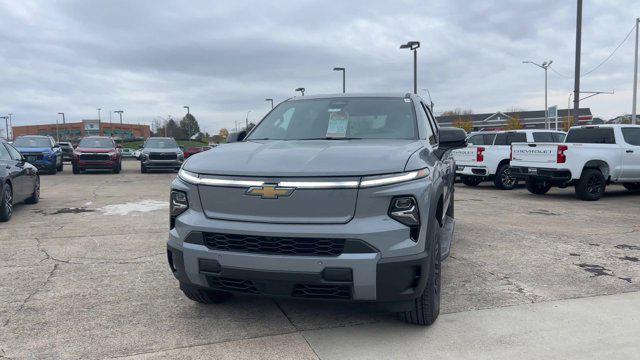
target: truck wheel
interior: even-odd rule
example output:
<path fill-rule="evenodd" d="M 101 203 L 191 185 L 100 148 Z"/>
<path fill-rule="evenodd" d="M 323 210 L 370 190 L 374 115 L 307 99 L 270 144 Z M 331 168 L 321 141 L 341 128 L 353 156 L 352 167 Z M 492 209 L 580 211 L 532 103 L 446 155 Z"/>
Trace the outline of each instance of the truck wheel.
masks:
<path fill-rule="evenodd" d="M 31 196 L 24 201 L 27 204 L 35 204 L 39 202 L 40 190 L 40 179 L 38 175 L 36 175 L 35 183 L 34 186 L 34 190 Z"/>
<path fill-rule="evenodd" d="M 193 301 L 204 304 L 214 304 L 221 303 L 227 300 L 232 297 L 232 294 L 227 292 L 212 290 L 195 287 L 184 283 L 180 283 L 180 288 L 186 297 Z"/>
<path fill-rule="evenodd" d="M 399 313 L 400 319 L 407 323 L 419 325 L 430 325 L 434 323 L 439 315 L 441 291 L 441 267 L 440 242 L 435 238 L 435 244 L 430 263 L 429 276 L 427 284 L 422 295 L 414 300 L 414 309 L 412 310 Z"/>
<path fill-rule="evenodd" d="M 483 178 L 479 176 L 461 175 L 461 180 L 463 184 L 470 187 L 474 187 L 478 185 L 484 180 Z"/>
<path fill-rule="evenodd" d="M 140 169 L 141 173 L 147 173 L 147 167 L 143 164 L 141 163 Z"/>
<path fill-rule="evenodd" d="M 518 181 L 513 175 L 508 164 L 504 164 L 498 168 L 497 172 L 494 177 L 494 185 L 498 188 L 504 190 L 510 190 L 514 189 L 517 185 Z"/>
<path fill-rule="evenodd" d="M 55 163 L 49 171 L 49 174 L 54 175 L 56 175 L 58 170 L 57 165 L 56 167 Z"/>
<path fill-rule="evenodd" d="M 13 194 L 11 186 L 9 183 L 5 182 L 0 189 L 1 193 L 0 194 L 0 222 L 4 222 L 8 221 L 11 217 L 13 208 Z"/>
<path fill-rule="evenodd" d="M 113 168 L 113 173 L 115 174 L 119 174 L 121 170 L 121 165 L 119 164 L 117 165 Z"/>
<path fill-rule="evenodd" d="M 545 194 L 551 189 L 552 185 L 550 182 L 542 180 L 538 180 L 530 177 L 526 179 L 526 187 L 529 192 L 533 194 L 539 195 L 543 195 Z"/>
<path fill-rule="evenodd" d="M 61 161 L 59 165 L 57 167 L 57 171 L 59 172 L 63 172 L 63 162 Z"/>
<path fill-rule="evenodd" d="M 80 173 L 80 169 L 74 164 L 72 164 L 72 170 L 73 174 L 78 174 Z"/>
<path fill-rule="evenodd" d="M 582 174 L 575 187 L 576 194 L 581 200 L 592 201 L 599 200 L 602 196 L 605 190 L 606 182 L 604 177 L 600 170 L 596 169 L 585 169 Z"/>
<path fill-rule="evenodd" d="M 623 183 L 622 185 L 628 190 L 633 192 L 637 192 L 640 191 L 640 182 L 636 182 L 638 183 Z"/>

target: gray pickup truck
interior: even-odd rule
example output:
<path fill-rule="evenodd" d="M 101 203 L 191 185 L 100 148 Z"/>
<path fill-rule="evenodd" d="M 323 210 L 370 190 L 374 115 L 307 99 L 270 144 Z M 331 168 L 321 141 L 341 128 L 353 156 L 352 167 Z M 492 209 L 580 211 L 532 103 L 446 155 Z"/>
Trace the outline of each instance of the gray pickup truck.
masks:
<path fill-rule="evenodd" d="M 454 227 L 454 186 L 455 166 L 450 150 L 466 146 L 464 130 L 439 127 L 430 109 L 421 98 L 413 94 L 373 95 L 339 95 L 293 97 L 279 104 L 249 133 L 231 134 L 226 144 L 188 158 L 172 184 L 170 196 L 170 231 L 167 245 L 169 265 L 187 298 L 202 303 L 216 303 L 226 300 L 233 293 L 305 299 L 377 302 L 409 323 L 429 325 L 436 320 L 440 308 L 441 262 L 449 253 Z"/>

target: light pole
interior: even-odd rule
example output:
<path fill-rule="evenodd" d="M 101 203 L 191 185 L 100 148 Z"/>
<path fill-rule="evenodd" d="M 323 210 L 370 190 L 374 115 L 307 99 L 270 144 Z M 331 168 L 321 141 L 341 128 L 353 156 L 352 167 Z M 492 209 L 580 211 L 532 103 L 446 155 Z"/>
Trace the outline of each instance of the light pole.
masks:
<path fill-rule="evenodd" d="M 582 24 L 582 8 L 583 0 L 577 0 L 576 30 L 575 51 L 574 79 L 574 112 L 573 116 L 575 125 L 579 125 L 580 81 L 581 53 L 581 46 Z"/>
<path fill-rule="evenodd" d="M 274 107 L 273 103 L 274 105 L 273 99 L 269 98 L 266 98 L 265 101 L 269 101 L 271 105 L 271 109 L 275 108 Z"/>
<path fill-rule="evenodd" d="M 296 88 L 295 91 L 300 92 L 301 92 L 301 95 L 304 96 L 305 90 L 305 88 L 303 87 L 298 87 L 300 88 Z"/>
<path fill-rule="evenodd" d="M 408 49 L 413 51 L 414 63 L 414 94 L 417 94 L 417 50 L 420 46 L 420 42 L 418 41 L 410 41 L 400 46 L 400 49 Z"/>
<path fill-rule="evenodd" d="M 12 113 L 8 113 L 9 121 L 9 126 L 11 134 L 11 139 L 13 139 L 13 135 L 12 122 L 12 115 L 13 115 Z"/>
<path fill-rule="evenodd" d="M 632 124 L 636 125 L 637 109 L 636 111 L 637 101 L 637 97 L 638 75 L 638 58 L 639 36 L 640 18 L 636 18 L 636 38 L 635 51 L 634 74 L 633 102 L 632 107 Z"/>
<path fill-rule="evenodd" d="M 245 121 L 245 131 L 248 131 L 248 118 L 249 114 L 251 111 L 250 109 L 247 113 Z"/>
<path fill-rule="evenodd" d="M 65 115 L 65 113 L 63 112 L 59 112 L 58 115 L 62 115 L 63 126 L 66 122 Z"/>
<path fill-rule="evenodd" d="M 7 116 L 1 116 L 0 118 L 6 119 L 5 120 L 5 139 L 8 140 L 9 140 L 8 133 L 8 121 L 9 117 Z"/>
<path fill-rule="evenodd" d="M 346 74 L 346 69 L 343 67 L 335 67 L 334 66 L 333 71 L 341 71 L 342 73 L 342 92 L 345 93 L 346 91 L 346 78 L 345 80 Z"/>
<path fill-rule="evenodd" d="M 190 107 L 185 105 L 185 106 L 182 107 L 185 108 L 187 110 L 187 114 L 190 114 Z"/>
<path fill-rule="evenodd" d="M 98 119 L 100 123 L 101 120 L 101 110 L 102 110 L 101 108 L 97 108 L 98 114 Z"/>
<path fill-rule="evenodd" d="M 118 110 L 113 112 L 119 114 L 120 125 L 121 123 L 122 125 L 122 115 L 124 111 L 122 110 Z"/>
<path fill-rule="evenodd" d="M 530 61 L 523 61 L 523 64 L 531 64 L 543 69 L 545 72 L 545 127 L 546 129 L 550 129 L 550 125 L 548 115 L 548 69 L 553 62 L 553 60 L 549 60 L 540 64 Z"/>

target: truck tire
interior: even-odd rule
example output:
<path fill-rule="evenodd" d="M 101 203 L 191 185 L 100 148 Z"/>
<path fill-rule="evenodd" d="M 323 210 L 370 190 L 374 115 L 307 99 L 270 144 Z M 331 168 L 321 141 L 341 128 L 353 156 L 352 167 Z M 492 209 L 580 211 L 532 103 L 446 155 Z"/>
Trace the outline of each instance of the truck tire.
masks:
<path fill-rule="evenodd" d="M 49 171 L 49 174 L 54 175 L 56 175 L 58 170 L 58 169 L 57 165 L 54 164 Z"/>
<path fill-rule="evenodd" d="M 27 204 L 35 204 L 39 202 L 40 190 L 40 178 L 37 174 L 34 186 L 34 190 L 31 196 L 24 201 Z"/>
<path fill-rule="evenodd" d="M 63 168 L 64 164 L 62 160 L 61 160 L 59 165 L 57 167 L 57 171 L 59 172 L 63 172 Z"/>
<path fill-rule="evenodd" d="M 578 197 L 579 198 L 586 201 L 595 201 L 601 199 L 606 187 L 606 181 L 601 171 L 597 169 L 592 169 L 588 168 L 588 169 L 583 170 L 582 174 L 575 186 L 575 191 Z"/>
<path fill-rule="evenodd" d="M 147 173 L 148 171 L 146 166 L 142 163 L 141 162 L 140 169 L 141 173 Z"/>
<path fill-rule="evenodd" d="M 80 169 L 74 164 L 72 164 L 72 170 L 73 174 L 78 174 L 80 173 Z"/>
<path fill-rule="evenodd" d="M 479 176 L 461 175 L 461 180 L 463 184 L 470 187 L 474 187 L 478 185 L 484 180 L 483 178 Z"/>
<path fill-rule="evenodd" d="M 200 288 L 189 285 L 181 282 L 179 287 L 186 297 L 193 301 L 204 304 L 214 304 L 221 303 L 231 298 L 232 294 L 227 292 L 205 289 Z"/>
<path fill-rule="evenodd" d="M 11 217 L 13 209 L 13 194 L 11 185 L 7 182 L 4 182 L 0 188 L 0 222 L 4 222 L 8 221 Z"/>
<path fill-rule="evenodd" d="M 441 286 L 441 268 L 440 241 L 435 239 L 434 249 L 432 252 L 432 258 L 430 262 L 429 276 L 426 287 L 421 295 L 414 300 L 414 309 L 399 313 L 400 319 L 407 323 L 427 326 L 433 324 L 436 320 L 439 314 L 440 308 Z"/>
<path fill-rule="evenodd" d="M 119 174 L 121 171 L 121 164 L 119 164 L 114 167 L 113 172 L 115 174 Z"/>
<path fill-rule="evenodd" d="M 640 182 L 636 182 L 638 183 L 623 183 L 622 185 L 628 190 L 634 192 L 639 192 L 640 190 Z"/>
<path fill-rule="evenodd" d="M 494 184 L 498 189 L 505 190 L 510 190 L 514 189 L 517 185 L 519 181 L 512 175 L 509 164 L 502 164 L 498 169 L 494 177 Z"/>
<path fill-rule="evenodd" d="M 526 181 L 526 187 L 529 192 L 533 194 L 539 195 L 543 195 L 545 194 L 551 189 L 552 185 L 550 182 L 529 177 Z"/>

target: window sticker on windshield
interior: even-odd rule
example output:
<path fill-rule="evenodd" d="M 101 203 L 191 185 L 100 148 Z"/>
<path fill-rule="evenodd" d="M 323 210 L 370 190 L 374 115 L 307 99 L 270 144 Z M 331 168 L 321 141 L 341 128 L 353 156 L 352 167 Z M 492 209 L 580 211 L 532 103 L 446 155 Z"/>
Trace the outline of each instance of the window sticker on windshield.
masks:
<path fill-rule="evenodd" d="M 331 111 L 330 113 L 327 130 L 326 137 L 346 137 L 347 127 L 348 129 L 349 116 L 346 111 Z"/>

